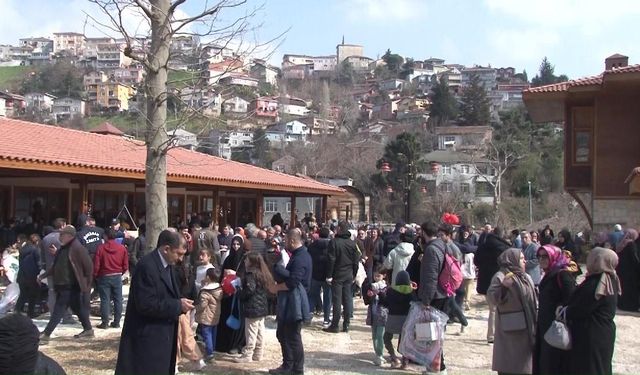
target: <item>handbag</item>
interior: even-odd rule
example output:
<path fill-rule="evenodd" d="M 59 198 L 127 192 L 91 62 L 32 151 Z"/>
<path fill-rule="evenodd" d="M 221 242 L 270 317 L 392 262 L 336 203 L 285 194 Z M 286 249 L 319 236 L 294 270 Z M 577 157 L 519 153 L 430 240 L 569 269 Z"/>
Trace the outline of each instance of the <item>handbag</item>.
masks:
<path fill-rule="evenodd" d="M 572 346 L 571 343 L 571 336 L 568 328 L 566 324 L 566 307 L 562 307 L 559 311 L 551 325 L 544 335 L 545 341 L 551 346 L 558 349 L 565 350 L 570 350 Z"/>
<path fill-rule="evenodd" d="M 236 308 L 237 299 L 237 295 L 235 293 L 232 298 L 232 305 L 230 314 L 226 321 L 226 325 L 233 330 L 239 330 L 241 325 L 241 321 L 240 321 L 239 317 L 235 316 L 234 312 Z"/>
<path fill-rule="evenodd" d="M 515 311 L 517 312 L 503 313 L 499 313 L 500 317 L 500 327 L 503 331 L 508 332 L 525 330 L 527 327 L 524 311 Z"/>

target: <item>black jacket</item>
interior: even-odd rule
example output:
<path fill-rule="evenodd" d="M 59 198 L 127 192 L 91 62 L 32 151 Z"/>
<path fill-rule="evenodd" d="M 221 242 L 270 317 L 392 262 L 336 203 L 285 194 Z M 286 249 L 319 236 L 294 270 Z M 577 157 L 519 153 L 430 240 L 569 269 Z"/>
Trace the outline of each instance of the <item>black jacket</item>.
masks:
<path fill-rule="evenodd" d="M 267 291 L 264 286 L 259 283 L 254 273 L 247 271 L 242 280 L 242 287 L 238 292 L 238 297 L 241 302 L 242 312 L 242 317 L 253 318 L 260 318 L 268 315 Z"/>
<path fill-rule="evenodd" d="M 313 265 L 312 270 L 312 279 L 318 281 L 325 281 L 329 277 L 327 273 L 328 257 L 329 239 L 321 238 L 314 242 L 308 247 L 308 251 L 311 257 Z"/>
<path fill-rule="evenodd" d="M 477 292 L 482 295 L 486 295 L 489 286 L 494 275 L 499 269 L 497 261 L 498 256 L 505 250 L 511 246 L 505 240 L 491 233 L 490 233 L 485 236 L 485 240 L 479 245 L 474 257 L 474 265 L 478 268 L 477 281 Z"/>
<path fill-rule="evenodd" d="M 410 309 L 410 302 L 419 300 L 416 294 L 409 285 L 402 285 L 402 286 L 390 287 L 386 288 L 386 293 L 379 293 L 379 300 L 381 305 L 387 307 L 389 310 L 389 315 L 398 315 L 407 316 Z M 395 289 L 401 289 L 399 291 Z"/>
<path fill-rule="evenodd" d="M 35 282 L 37 277 L 39 273 L 39 261 L 40 263 L 39 249 L 31 244 L 27 244 L 19 250 L 19 265 L 17 279 L 18 282 Z"/>
<path fill-rule="evenodd" d="M 328 244 L 328 258 L 327 271 L 328 277 L 332 278 L 336 281 L 352 281 L 357 273 L 358 269 L 358 263 L 361 255 L 357 249 L 355 242 L 350 239 L 350 233 L 340 233 Z"/>

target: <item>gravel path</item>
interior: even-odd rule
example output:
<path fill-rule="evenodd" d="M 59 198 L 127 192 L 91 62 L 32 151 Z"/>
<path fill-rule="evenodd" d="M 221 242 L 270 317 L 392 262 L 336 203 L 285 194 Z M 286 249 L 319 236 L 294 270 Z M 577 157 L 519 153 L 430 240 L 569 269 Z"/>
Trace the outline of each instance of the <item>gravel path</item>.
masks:
<path fill-rule="evenodd" d="M 364 324 L 366 313 L 365 307 L 359 299 L 355 303 L 355 313 L 351 328 L 349 333 L 328 334 L 321 331 L 321 319 L 315 319 L 311 326 L 303 328 L 303 333 L 306 361 L 306 374 L 419 374 L 423 369 L 414 364 L 404 371 L 390 370 L 388 366 L 376 367 L 371 363 L 374 358 L 371 340 L 370 328 Z M 41 347 L 43 351 L 57 360 L 69 374 L 112 374 L 115 366 L 119 336 L 119 329 L 95 330 L 96 338 L 92 340 L 75 340 L 72 336 L 81 330 L 81 325 L 77 324 L 72 326 L 59 325 L 52 337 L 51 343 L 47 346 Z M 445 342 L 445 358 L 449 374 L 491 374 L 492 346 L 486 343 L 486 321 L 488 312 L 481 296 L 473 296 L 472 301 L 472 310 L 468 312 L 469 326 L 463 334 L 459 334 L 459 324 L 449 325 Z M 614 357 L 614 372 L 620 374 L 640 374 L 640 335 L 638 330 L 640 314 L 619 313 L 615 320 L 618 327 L 616 349 Z M 233 357 L 218 353 L 216 363 L 206 367 L 204 372 L 214 374 L 239 374 L 262 373 L 279 365 L 281 358 L 280 347 L 275 336 L 275 321 L 269 316 L 266 323 L 266 348 L 263 360 L 255 363 L 239 364 L 233 362 Z M 36 319 L 35 322 L 42 331 L 47 322 L 43 319 Z M 180 367 L 181 373 L 189 373 L 190 365 L 183 363 Z M 94 325 L 99 323 L 98 317 L 91 317 Z"/>

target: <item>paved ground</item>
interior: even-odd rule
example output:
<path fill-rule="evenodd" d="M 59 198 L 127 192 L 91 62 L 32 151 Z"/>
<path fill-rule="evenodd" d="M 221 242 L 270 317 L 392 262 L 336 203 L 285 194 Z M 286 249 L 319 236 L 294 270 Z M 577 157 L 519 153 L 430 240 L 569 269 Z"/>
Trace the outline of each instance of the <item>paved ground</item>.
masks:
<path fill-rule="evenodd" d="M 417 366 L 413 366 L 405 371 L 391 371 L 388 366 L 379 368 L 372 365 L 373 355 L 370 329 L 364 323 L 366 311 L 364 306 L 358 299 L 353 323 L 349 333 L 330 334 L 322 332 L 320 322 L 316 319 L 312 325 L 303 330 L 306 359 L 306 374 L 379 374 L 420 373 L 422 369 Z M 96 330 L 96 338 L 92 340 L 74 340 L 72 336 L 81 330 L 81 326 L 77 324 L 73 326 L 59 326 L 54 333 L 50 344 L 41 350 L 59 361 L 69 374 L 112 374 L 115 366 L 119 336 L 119 329 Z M 468 314 L 470 325 L 463 335 L 459 335 L 459 324 L 449 326 L 445 342 L 445 357 L 449 370 L 449 374 L 490 374 L 492 346 L 486 343 L 486 320 L 488 313 L 482 298 L 475 296 L 472 305 L 472 309 Z M 640 314 L 619 313 L 616 319 L 618 334 L 614 359 L 614 372 L 621 374 L 640 374 L 640 329 Z M 206 366 L 204 373 L 248 374 L 253 373 L 264 373 L 267 369 L 277 367 L 280 363 L 280 349 L 275 336 L 275 323 L 272 317 L 267 319 L 267 347 L 264 358 L 260 363 L 235 364 L 230 356 L 219 354 L 215 365 Z M 184 363 L 180 366 L 181 372 L 189 373 L 190 368 L 189 363 Z M 41 330 L 45 327 L 47 321 L 38 318 L 36 323 Z M 99 324 L 99 318 L 92 317 L 93 324 Z"/>

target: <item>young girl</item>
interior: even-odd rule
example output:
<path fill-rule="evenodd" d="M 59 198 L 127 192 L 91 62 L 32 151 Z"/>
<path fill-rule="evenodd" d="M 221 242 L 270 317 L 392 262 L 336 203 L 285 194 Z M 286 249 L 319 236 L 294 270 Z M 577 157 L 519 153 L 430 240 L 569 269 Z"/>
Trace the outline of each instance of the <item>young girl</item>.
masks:
<path fill-rule="evenodd" d="M 218 268 L 211 267 L 206 270 L 204 281 L 198 296 L 198 302 L 196 306 L 196 322 L 199 323 L 199 329 L 205 342 L 206 354 L 205 360 L 209 363 L 213 361 L 216 342 L 217 326 L 220 319 L 220 302 L 222 298 L 222 291 L 220 283 L 220 272 Z"/>
<path fill-rule="evenodd" d="M 386 320 L 386 316 L 381 313 L 381 307 L 379 303 L 378 293 L 383 293 L 387 287 L 386 281 L 384 279 L 383 267 L 379 265 L 373 272 L 373 281 L 371 284 L 367 279 L 363 285 L 363 296 L 364 302 L 368 305 L 367 318 L 367 325 L 371 326 L 374 351 L 376 356 L 374 363 L 377 367 L 385 363 L 383 355 L 384 345 L 384 337 Z"/>
<path fill-rule="evenodd" d="M 411 301 L 417 300 L 415 289 L 415 283 L 410 282 L 409 274 L 405 271 L 400 271 L 396 276 L 395 285 L 386 289 L 386 293 L 380 293 L 380 303 L 389 309 L 388 316 L 383 337 L 385 346 L 391 357 L 391 368 L 406 368 L 408 362 L 406 358 L 402 357 L 402 361 L 398 358 L 394 347 L 392 341 L 394 334 L 401 334 L 403 326 L 409 311 Z"/>
<path fill-rule="evenodd" d="M 195 285 L 196 291 L 199 291 L 202 286 L 205 279 L 207 270 L 214 267 L 211 263 L 211 259 L 212 255 L 211 250 L 207 249 L 201 249 L 199 257 L 199 264 L 196 270 Z"/>
<path fill-rule="evenodd" d="M 245 263 L 245 274 L 242 280 L 241 288 L 237 291 L 239 300 L 241 301 L 242 312 L 241 316 L 245 318 L 245 329 L 246 345 L 242 352 L 242 356 L 236 359 L 236 362 L 242 362 L 261 361 L 263 350 L 264 329 L 264 319 L 268 314 L 267 290 L 265 286 L 274 284 L 273 278 L 262 256 L 256 252 L 250 252 L 246 254 Z"/>

